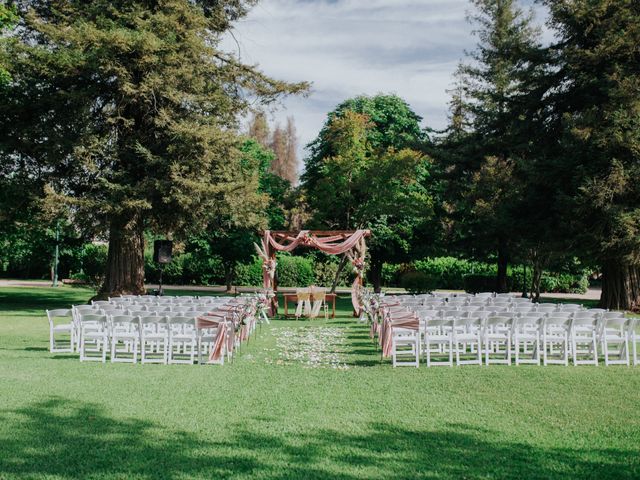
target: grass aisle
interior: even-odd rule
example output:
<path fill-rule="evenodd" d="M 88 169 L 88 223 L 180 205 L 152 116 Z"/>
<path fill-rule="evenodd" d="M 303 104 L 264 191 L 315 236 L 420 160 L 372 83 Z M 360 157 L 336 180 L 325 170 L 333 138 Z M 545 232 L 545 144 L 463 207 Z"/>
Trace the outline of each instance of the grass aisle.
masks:
<path fill-rule="evenodd" d="M 264 326 L 232 362 L 223 366 L 80 364 L 76 356 L 48 353 L 48 326 L 43 310 L 86 301 L 89 291 L 64 287 L 57 290 L 38 288 L 0 289 L 0 479 L 29 478 L 73 479 L 294 478 L 384 479 L 389 478 L 595 478 L 628 479 L 640 477 L 640 368 L 612 367 L 539 367 L 391 368 L 388 361 L 382 362 L 364 327 L 349 316 L 347 300 L 340 302 L 340 315 L 334 321 L 301 322 L 278 320 Z"/>

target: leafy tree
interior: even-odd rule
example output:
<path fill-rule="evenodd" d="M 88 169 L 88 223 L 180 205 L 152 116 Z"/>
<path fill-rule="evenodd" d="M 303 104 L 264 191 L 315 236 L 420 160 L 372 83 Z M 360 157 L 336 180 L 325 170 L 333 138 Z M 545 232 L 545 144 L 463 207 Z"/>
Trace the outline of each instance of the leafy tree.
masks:
<path fill-rule="evenodd" d="M 6 30 L 14 26 L 18 19 L 15 6 L 8 3 L 4 2 L 0 4 L 0 35 L 2 35 L 4 30 Z M 6 65 L 8 62 L 3 51 L 0 49 L 0 88 L 9 83 L 11 78 Z"/>
<path fill-rule="evenodd" d="M 313 212 L 313 223 L 320 228 L 343 229 L 371 228 L 372 232 L 369 248 L 371 259 L 371 278 L 376 289 L 380 289 L 382 268 L 385 262 L 406 258 L 411 248 L 414 228 L 432 214 L 432 198 L 428 190 L 429 162 L 421 153 L 410 148 L 421 140 L 420 119 L 403 100 L 397 97 L 380 95 L 376 97 L 359 97 L 345 102 L 330 114 L 318 137 L 310 146 L 310 155 L 306 162 L 303 184 L 307 200 Z"/>
<path fill-rule="evenodd" d="M 536 46 L 537 31 L 531 25 L 531 16 L 524 13 L 513 0 L 473 0 L 477 12 L 470 19 L 478 27 L 475 32 L 479 40 L 476 49 L 469 54 L 469 61 L 460 65 L 457 74 L 457 82 L 451 104 L 451 125 L 442 146 L 440 158 L 448 185 L 447 214 L 452 220 L 454 245 L 473 256 L 487 257 L 497 252 L 498 272 L 496 290 L 507 291 L 507 269 L 514 238 L 513 221 L 520 213 L 518 164 L 526 162 L 530 147 L 526 139 L 529 127 L 521 116 L 520 98 L 523 92 L 524 76 L 528 66 L 525 59 Z"/>
<path fill-rule="evenodd" d="M 546 100 L 544 135 L 548 138 L 546 153 L 550 160 L 539 167 L 545 169 L 545 181 L 554 191 L 554 200 L 564 212 L 565 227 L 575 242 L 575 249 L 583 258 L 596 260 L 600 266 L 603 282 L 601 306 L 613 309 L 640 309 L 640 187 L 637 181 L 640 174 L 640 61 L 640 4 L 633 0 L 560 0 L 545 2 L 550 11 L 550 25 L 556 30 L 557 40 L 547 51 L 548 69 L 547 83 L 540 81 Z"/>
<path fill-rule="evenodd" d="M 241 195 L 240 198 L 246 201 L 253 198 L 258 200 L 245 207 L 255 214 L 248 223 L 244 221 L 241 226 L 232 217 L 215 215 L 210 219 L 206 231 L 190 237 L 187 246 L 187 251 L 204 260 L 212 256 L 220 258 L 224 269 L 225 283 L 229 291 L 235 280 L 237 265 L 250 263 L 255 255 L 254 242 L 259 242 L 258 230 L 268 227 L 274 229 L 284 228 L 287 215 L 286 206 L 291 190 L 290 183 L 271 172 L 271 164 L 274 160 L 274 153 L 264 148 L 254 139 L 245 140 L 240 149 L 242 153 L 241 162 L 244 177 L 251 180 L 248 184 L 255 190 L 250 194 Z"/>
<path fill-rule="evenodd" d="M 47 186 L 47 200 L 51 203 L 64 202 L 71 206 L 77 222 L 108 234 L 109 246 L 107 270 L 103 294 L 138 293 L 144 291 L 144 230 L 181 237 L 191 229 L 202 228 L 213 214 L 228 219 L 238 226 L 251 225 L 256 214 L 250 210 L 259 198 L 255 188 L 246 185 L 236 131 L 238 115 L 244 112 L 254 97 L 264 105 L 284 94 L 303 91 L 308 85 L 278 82 L 219 50 L 220 39 L 253 2 L 239 0 L 209 1 L 168 0 L 163 2 L 94 0 L 89 2 L 65 1 L 19 2 L 20 25 L 16 32 L 17 40 L 6 44 L 12 81 L 0 94 L 0 161 L 3 170 L 27 172 Z"/>

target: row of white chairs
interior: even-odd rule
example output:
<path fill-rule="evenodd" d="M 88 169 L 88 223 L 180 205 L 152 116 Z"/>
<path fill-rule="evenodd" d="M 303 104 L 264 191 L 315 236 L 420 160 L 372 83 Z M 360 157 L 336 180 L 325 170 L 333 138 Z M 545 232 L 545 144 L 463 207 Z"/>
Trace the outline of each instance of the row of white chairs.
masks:
<path fill-rule="evenodd" d="M 231 297 L 227 297 L 214 305 L 176 305 L 172 306 L 136 305 L 131 304 L 121 305 L 111 302 L 94 302 L 89 305 L 75 305 L 70 309 L 70 315 L 66 314 L 50 316 L 48 312 L 50 331 L 50 352 L 73 352 L 79 348 L 80 336 L 80 318 L 81 314 L 110 315 L 157 316 L 172 313 L 195 317 L 201 315 L 222 305 L 229 301 Z M 70 337 L 70 341 L 62 344 L 56 340 L 56 335 L 64 334 Z"/>
<path fill-rule="evenodd" d="M 149 344 L 161 352 L 160 358 L 163 363 L 192 363 L 197 352 L 199 360 L 205 350 L 211 347 L 217 335 L 217 327 L 195 329 L 197 317 L 205 316 L 212 311 L 221 313 L 230 320 L 227 324 L 237 326 L 240 321 L 247 324 L 253 332 L 257 321 L 263 322 L 266 314 L 257 307 L 259 303 L 256 296 L 249 295 L 241 299 L 230 297 L 211 297 L 217 300 L 204 305 L 195 300 L 190 304 L 181 303 L 157 305 L 150 302 L 141 305 L 134 302 L 104 301 L 94 302 L 90 305 L 78 305 L 69 309 L 47 310 L 50 327 L 50 352 L 79 352 L 81 361 L 91 360 L 93 356 L 101 361 L 106 361 L 107 352 L 111 352 L 112 361 L 118 361 L 119 343 L 125 342 L 128 361 L 135 363 L 139 352 L 143 363 L 154 363 L 147 358 Z M 174 361 L 174 354 L 187 347 L 188 354 L 188 362 Z M 175 335 L 188 336 L 187 340 L 177 342 Z M 63 333 L 65 334 L 65 342 L 55 338 Z M 235 341 L 240 342 L 235 335 L 227 335 Z M 194 348 L 195 337 L 199 350 Z M 86 354 L 98 351 L 99 355 Z M 227 352 L 231 352 L 234 348 L 226 348 Z M 160 338 L 153 341 L 152 336 Z M 185 297 L 175 297 L 181 300 Z"/>
<path fill-rule="evenodd" d="M 78 328 L 74 328 L 75 321 L 71 309 L 47 310 L 49 321 L 54 325 L 53 329 L 58 333 L 65 331 L 69 336 L 70 342 L 62 347 L 55 345 L 52 334 L 50 341 L 51 352 L 79 352 L 80 361 L 106 361 L 108 352 L 112 362 L 121 362 L 136 363 L 139 355 L 141 363 L 186 363 L 193 364 L 197 356 L 198 363 L 202 363 L 202 355 L 209 351 L 217 333 L 217 328 L 196 329 L 196 316 L 172 315 L 109 315 L 97 312 L 78 314 Z M 56 321 L 65 319 L 69 321 L 60 324 Z M 225 363 L 223 354 L 219 363 Z M 225 347 L 225 353 L 233 350 Z M 230 322 L 227 328 L 232 328 Z"/>
<path fill-rule="evenodd" d="M 570 356 L 574 365 L 592 364 L 598 366 L 599 352 L 603 355 L 605 365 L 638 363 L 637 344 L 640 337 L 637 333 L 638 323 L 636 319 L 625 318 L 621 312 L 575 312 L 527 313 L 516 315 L 496 314 L 484 317 L 471 314 L 421 317 L 419 329 L 392 328 L 392 358 L 394 367 L 400 365 L 419 366 L 421 354 L 425 355 L 427 367 L 438 365 L 454 366 L 454 356 L 456 365 L 501 363 L 511 365 L 514 357 L 516 365 L 527 363 L 548 365 L 555 364 L 568 365 Z"/>

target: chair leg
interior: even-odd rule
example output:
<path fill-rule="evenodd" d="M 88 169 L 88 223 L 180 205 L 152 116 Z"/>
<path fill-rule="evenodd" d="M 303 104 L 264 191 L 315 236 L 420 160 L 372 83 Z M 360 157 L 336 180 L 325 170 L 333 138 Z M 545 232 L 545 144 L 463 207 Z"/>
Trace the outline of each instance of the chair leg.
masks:
<path fill-rule="evenodd" d="M 488 366 L 490 361 L 489 359 L 490 355 L 490 342 L 485 342 L 485 365 Z"/>

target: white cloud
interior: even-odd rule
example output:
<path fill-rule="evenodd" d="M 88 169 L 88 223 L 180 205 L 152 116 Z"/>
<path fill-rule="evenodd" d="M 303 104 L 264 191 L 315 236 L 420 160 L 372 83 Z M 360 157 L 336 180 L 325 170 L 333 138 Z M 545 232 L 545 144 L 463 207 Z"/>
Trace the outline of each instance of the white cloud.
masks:
<path fill-rule="evenodd" d="M 475 42 L 465 16 L 471 4 L 466 0 L 264 0 L 236 25 L 233 38 L 225 38 L 223 48 L 238 52 L 244 62 L 259 64 L 262 70 L 273 77 L 289 81 L 307 80 L 313 83 L 312 94 L 307 98 L 290 98 L 285 101 L 285 110 L 275 114 L 279 119 L 292 114 L 295 118 L 301 146 L 312 140 L 321 128 L 328 112 L 345 99 L 361 94 L 394 93 L 405 99 L 424 120 L 422 125 L 442 129 L 446 124 L 448 95 L 446 91 L 451 85 L 451 76 L 465 50 L 473 49 Z"/>

